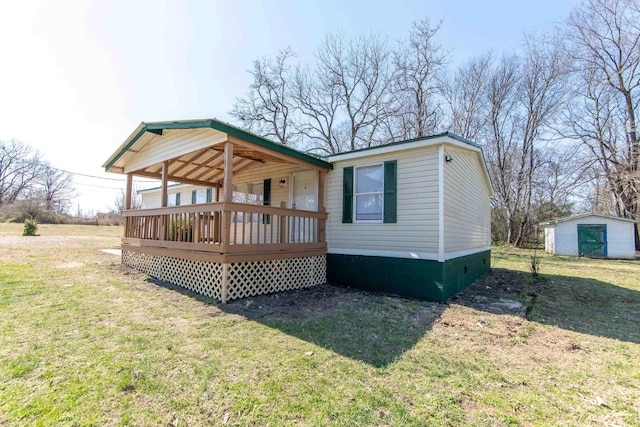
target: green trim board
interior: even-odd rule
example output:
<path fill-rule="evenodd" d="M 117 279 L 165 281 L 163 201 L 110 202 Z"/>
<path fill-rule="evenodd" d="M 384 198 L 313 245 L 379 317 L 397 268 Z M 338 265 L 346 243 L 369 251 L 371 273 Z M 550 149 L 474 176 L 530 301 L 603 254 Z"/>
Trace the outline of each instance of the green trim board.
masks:
<path fill-rule="evenodd" d="M 324 156 L 324 158 L 329 158 L 335 156 L 339 156 L 347 154 L 371 151 L 385 147 L 398 146 L 420 141 L 426 141 L 439 138 L 448 137 L 456 141 L 467 144 L 473 147 L 483 149 L 480 145 L 470 140 L 447 131 L 437 134 L 405 140 L 391 142 L 384 144 L 357 149 Z"/>
<path fill-rule="evenodd" d="M 384 184 L 383 207 L 383 223 L 396 223 L 397 219 L 397 161 L 395 160 L 384 162 L 384 176 L 383 180 Z"/>
<path fill-rule="evenodd" d="M 161 136 L 164 130 L 181 129 L 210 128 L 244 140 L 262 147 L 296 158 L 323 168 L 329 170 L 333 169 L 333 164 L 319 158 L 276 143 L 223 122 L 213 119 L 206 119 L 204 120 L 190 120 L 167 122 L 152 122 L 148 123 L 142 122 L 130 138 L 129 142 L 125 142 L 116 153 L 115 152 L 103 166 L 107 172 L 118 160 L 122 155 L 130 149 L 147 131 Z"/>
<path fill-rule="evenodd" d="M 343 188 L 342 219 L 342 223 L 353 223 L 353 203 L 354 181 L 354 166 L 350 166 L 343 168 Z"/>
<path fill-rule="evenodd" d="M 441 262 L 417 259 L 337 254 L 327 254 L 327 279 L 329 283 L 374 291 L 388 292 L 404 296 L 442 302 L 471 285 L 474 281 L 483 275 L 491 268 L 491 251 L 483 251 L 477 253 Z"/>

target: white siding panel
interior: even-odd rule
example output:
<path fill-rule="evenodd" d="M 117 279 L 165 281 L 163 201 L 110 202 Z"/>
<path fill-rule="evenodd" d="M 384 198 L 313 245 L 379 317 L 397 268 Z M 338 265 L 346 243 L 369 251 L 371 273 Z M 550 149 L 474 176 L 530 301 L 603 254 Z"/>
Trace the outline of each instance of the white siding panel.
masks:
<path fill-rule="evenodd" d="M 243 170 L 233 176 L 232 180 L 234 184 L 243 183 L 254 183 L 261 182 L 266 179 L 271 179 L 271 205 L 275 207 L 280 207 L 281 202 L 286 202 L 286 207 L 290 207 L 290 186 L 291 174 L 297 172 L 312 171 L 313 169 L 301 166 L 283 163 L 268 163 L 266 164 L 258 164 Z M 284 187 L 279 187 L 279 181 L 283 179 L 287 180 Z"/>
<path fill-rule="evenodd" d="M 445 146 L 445 155 L 451 156 L 453 161 L 444 163 L 444 225 L 445 253 L 449 253 L 490 246 L 491 242 L 490 215 L 490 195 L 477 153 L 453 148 Z"/>
<path fill-rule="evenodd" d="M 186 133 L 182 130 L 164 130 L 162 136 L 156 136 L 133 157 L 127 161 L 125 173 L 142 169 L 151 165 L 159 163 L 165 160 L 175 158 L 187 153 L 190 153 L 209 146 L 224 142 L 227 138 L 227 134 L 211 129 L 194 129 Z"/>
<path fill-rule="evenodd" d="M 333 171 L 328 174 L 325 190 L 325 203 L 329 216 L 327 226 L 327 238 L 329 248 L 339 252 L 340 249 L 415 252 L 438 252 L 438 192 L 437 147 L 429 147 L 412 150 L 407 150 L 335 162 Z M 344 167 L 378 164 L 391 160 L 397 160 L 397 223 L 392 224 L 376 223 L 362 223 L 342 224 L 342 201 L 343 171 Z"/>
<path fill-rule="evenodd" d="M 555 249 L 555 254 L 560 255 L 578 256 L 578 246 L 577 223 L 572 221 L 568 222 L 556 224 L 554 233 Z"/>
<path fill-rule="evenodd" d="M 148 209 L 157 208 L 161 206 L 161 195 L 160 191 L 156 192 L 142 193 L 142 209 Z"/>
<path fill-rule="evenodd" d="M 545 251 L 546 253 L 555 254 L 555 227 L 553 227 L 549 226 L 544 228 L 545 247 Z"/>
<path fill-rule="evenodd" d="M 286 202 L 286 207 L 290 207 L 290 177 L 292 173 L 314 170 L 302 166 L 280 163 L 269 163 L 267 164 L 257 164 L 240 171 L 233 176 L 232 180 L 233 184 L 252 183 L 260 183 L 266 179 L 271 179 L 271 205 L 279 208 L 282 202 Z M 192 191 L 206 187 L 188 185 L 184 185 L 177 189 L 168 189 L 169 197 L 174 197 L 177 192 L 181 192 L 181 205 L 186 205 L 191 204 Z M 153 208 L 160 207 L 161 189 L 155 191 L 142 194 L 144 208 Z M 279 187 L 279 181 L 284 178 L 287 181 L 284 187 Z M 212 201 L 215 201 L 215 187 L 212 193 Z"/>

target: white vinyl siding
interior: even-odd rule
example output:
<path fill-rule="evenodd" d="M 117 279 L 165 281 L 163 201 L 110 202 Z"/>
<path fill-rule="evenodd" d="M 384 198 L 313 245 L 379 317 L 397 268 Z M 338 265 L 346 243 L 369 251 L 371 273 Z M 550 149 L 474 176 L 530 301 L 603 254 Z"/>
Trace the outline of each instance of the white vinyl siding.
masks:
<path fill-rule="evenodd" d="M 444 248 L 445 254 L 483 248 L 491 246 L 490 203 L 490 199 L 488 185 L 477 153 L 453 148 L 445 145 L 444 154 L 453 158 L 450 162 L 443 161 L 444 173 Z"/>
<path fill-rule="evenodd" d="M 141 194 L 142 204 L 142 208 L 145 209 L 157 208 L 161 206 L 161 191 L 155 191 L 153 192 L 147 192 Z"/>
<path fill-rule="evenodd" d="M 192 204 L 192 193 L 195 189 L 197 192 L 197 203 L 206 203 L 206 194 L 207 188 L 205 187 L 189 185 L 180 185 L 168 189 L 168 206 L 175 206 L 176 194 L 180 192 L 180 206 Z M 149 191 L 145 191 L 141 192 L 143 209 L 156 208 L 161 207 L 161 189 L 157 188 Z M 215 187 L 212 191 L 213 198 L 215 198 Z"/>
<path fill-rule="evenodd" d="M 295 172 L 300 172 L 314 170 L 303 166 L 280 163 L 275 163 L 261 164 L 257 163 L 234 174 L 232 179 L 233 185 L 240 185 L 250 183 L 262 183 L 266 179 L 271 179 L 271 206 L 280 207 L 282 202 L 286 203 L 286 207 L 290 207 L 290 182 L 291 174 Z M 156 208 L 160 206 L 161 189 L 142 193 L 143 203 L 144 208 Z M 169 189 L 169 197 L 179 191 L 183 193 L 181 196 L 181 205 L 191 204 L 191 191 L 205 187 L 186 185 L 181 185 L 179 189 Z M 212 202 L 215 202 L 216 189 L 212 183 Z M 279 181 L 284 179 L 286 183 L 283 187 L 279 187 Z"/>
<path fill-rule="evenodd" d="M 206 147 L 226 141 L 227 135 L 214 129 L 198 128 L 186 132 L 183 130 L 164 130 L 161 143 L 155 144 L 147 144 L 142 150 L 131 157 L 127 156 L 126 161 L 127 166 L 124 171 L 126 173 L 142 169 L 151 165 L 160 163 L 167 159 L 171 159 L 187 153 L 190 153 Z M 150 140 L 157 135 L 148 132 L 140 139 L 144 138 Z M 147 147 L 153 147 L 148 150 Z"/>
<path fill-rule="evenodd" d="M 329 214 L 327 225 L 327 238 L 329 251 L 352 250 L 368 251 L 438 253 L 438 187 L 437 146 L 386 153 L 381 155 L 374 155 L 334 162 L 334 170 L 328 174 L 325 189 L 325 205 Z M 342 202 L 343 168 L 350 166 L 358 167 L 379 164 L 393 160 L 397 161 L 397 223 L 366 222 L 342 223 Z"/>
<path fill-rule="evenodd" d="M 260 164 L 244 169 L 233 176 L 233 184 L 240 183 L 261 182 L 266 179 L 271 179 L 271 206 L 278 207 L 284 202 L 287 208 L 291 208 L 290 198 L 291 174 L 295 172 L 300 172 L 313 170 L 307 167 L 281 163 L 270 163 L 265 165 Z M 283 187 L 279 187 L 279 181 L 283 179 L 287 182 Z"/>

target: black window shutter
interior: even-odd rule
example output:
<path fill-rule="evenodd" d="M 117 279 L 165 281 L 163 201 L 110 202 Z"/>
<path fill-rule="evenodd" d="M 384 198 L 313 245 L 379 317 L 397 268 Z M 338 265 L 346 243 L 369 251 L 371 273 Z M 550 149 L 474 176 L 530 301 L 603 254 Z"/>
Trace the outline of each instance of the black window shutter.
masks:
<path fill-rule="evenodd" d="M 196 204 L 197 198 L 197 190 L 193 190 L 191 196 L 191 204 Z"/>
<path fill-rule="evenodd" d="M 212 201 L 212 188 L 207 188 L 206 191 L 206 203 L 211 203 Z"/>
<path fill-rule="evenodd" d="M 388 161 L 384 163 L 384 202 L 383 223 L 396 223 L 397 217 L 397 161 L 393 160 L 394 161 Z"/>
<path fill-rule="evenodd" d="M 266 206 L 270 206 L 271 204 L 271 179 L 265 179 L 263 182 L 263 205 Z M 263 223 L 268 224 L 270 224 L 270 215 L 265 215 L 263 218 Z"/>
<path fill-rule="evenodd" d="M 351 167 L 345 167 L 343 170 L 343 202 L 342 219 L 342 223 L 353 223 L 353 205 L 354 183 L 354 169 L 351 165 Z"/>
<path fill-rule="evenodd" d="M 181 193 L 177 192 L 179 193 L 176 193 L 176 206 L 180 206 L 180 197 Z"/>

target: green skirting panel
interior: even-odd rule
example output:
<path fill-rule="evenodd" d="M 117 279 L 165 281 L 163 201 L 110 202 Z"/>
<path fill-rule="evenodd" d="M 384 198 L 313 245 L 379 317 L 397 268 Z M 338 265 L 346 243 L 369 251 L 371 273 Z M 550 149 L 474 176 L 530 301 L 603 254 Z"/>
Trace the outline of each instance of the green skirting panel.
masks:
<path fill-rule="evenodd" d="M 491 258 L 491 251 L 485 251 L 449 260 L 442 263 L 435 261 L 414 259 L 368 256 L 331 254 L 327 254 L 327 278 L 329 283 L 374 291 L 388 292 L 400 295 L 442 302 L 464 289 L 489 270 Z"/>

